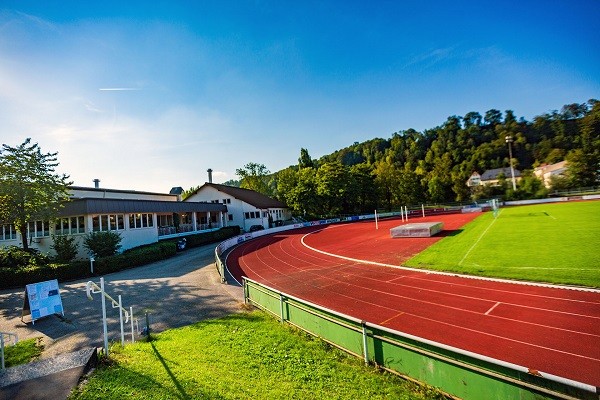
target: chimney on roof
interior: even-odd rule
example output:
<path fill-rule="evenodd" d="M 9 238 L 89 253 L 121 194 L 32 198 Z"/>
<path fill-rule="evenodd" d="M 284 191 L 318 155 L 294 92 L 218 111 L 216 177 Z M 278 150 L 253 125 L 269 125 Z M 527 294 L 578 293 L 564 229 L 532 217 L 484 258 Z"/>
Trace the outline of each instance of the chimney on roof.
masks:
<path fill-rule="evenodd" d="M 213 170 L 209 168 L 207 171 L 208 173 L 208 183 L 212 183 L 212 174 Z"/>
<path fill-rule="evenodd" d="M 93 180 L 94 184 L 94 186 L 97 190 L 99 187 L 100 180 L 97 178 Z"/>

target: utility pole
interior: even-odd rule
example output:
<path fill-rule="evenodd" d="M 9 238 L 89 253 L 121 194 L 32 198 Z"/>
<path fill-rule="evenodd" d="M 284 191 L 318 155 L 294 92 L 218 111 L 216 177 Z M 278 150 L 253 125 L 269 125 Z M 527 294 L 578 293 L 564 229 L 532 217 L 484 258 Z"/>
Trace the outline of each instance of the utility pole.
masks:
<path fill-rule="evenodd" d="M 513 191 L 516 191 L 516 184 L 513 165 L 512 158 L 512 146 L 513 139 L 511 135 L 505 135 L 505 140 L 508 145 L 509 151 L 509 161 L 512 180 Z"/>

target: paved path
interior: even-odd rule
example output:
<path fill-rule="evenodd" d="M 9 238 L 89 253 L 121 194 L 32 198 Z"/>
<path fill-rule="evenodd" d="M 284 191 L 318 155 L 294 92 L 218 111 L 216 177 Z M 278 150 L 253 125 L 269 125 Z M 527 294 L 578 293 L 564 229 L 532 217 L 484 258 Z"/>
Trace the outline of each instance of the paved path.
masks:
<path fill-rule="evenodd" d="M 189 249 L 172 258 L 141 267 L 105 275 L 105 291 L 115 299 L 121 294 L 124 307 L 133 306 L 134 317 L 139 318 L 140 328 L 145 325 L 144 312 L 149 312 L 152 331 L 157 332 L 169 328 L 187 325 L 203 319 L 221 317 L 241 310 L 243 299 L 242 288 L 221 283 L 214 264 L 214 244 L 198 248 Z M 41 358 L 78 350 L 92 346 L 101 347 L 103 343 L 102 332 L 101 299 L 100 294 L 94 294 L 92 302 L 86 297 L 85 286 L 89 279 L 59 284 L 65 317 L 51 316 L 38 320 L 32 325 L 30 315 L 21 320 L 25 288 L 0 291 L 0 331 L 17 333 L 20 340 L 41 336 L 46 347 Z M 108 331 L 109 340 L 120 341 L 118 312 L 107 303 Z M 99 277 L 91 279 L 99 285 Z M 130 325 L 126 331 L 130 332 Z"/>

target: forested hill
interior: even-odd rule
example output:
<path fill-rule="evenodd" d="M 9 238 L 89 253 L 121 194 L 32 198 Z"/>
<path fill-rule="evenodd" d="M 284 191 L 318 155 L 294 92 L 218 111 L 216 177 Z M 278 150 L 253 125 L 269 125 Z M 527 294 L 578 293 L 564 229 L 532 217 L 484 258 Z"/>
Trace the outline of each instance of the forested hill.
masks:
<path fill-rule="evenodd" d="M 463 116 L 451 116 L 440 126 L 420 132 L 410 129 L 394 133 L 389 139 L 376 138 L 362 143 L 357 143 L 313 161 L 306 149 L 301 149 L 299 163 L 272 175 L 269 185 L 271 193 L 286 203 L 297 213 L 315 215 L 330 215 L 368 211 L 376 208 L 392 208 L 402 205 L 424 202 L 465 201 L 481 197 L 500 196 L 506 199 L 541 197 L 546 196 L 548 191 L 541 182 L 532 176 L 532 169 L 537 166 L 567 160 L 569 167 L 568 175 L 554 182 L 554 189 L 595 186 L 599 184 L 600 156 L 600 102 L 591 99 L 587 103 L 566 105 L 560 110 L 538 116 L 531 121 L 516 117 L 512 111 L 489 110 L 483 115 L 477 112 L 470 112 Z M 471 189 L 465 184 L 473 172 L 510 166 L 507 137 L 512 140 L 513 166 L 524 174 L 516 191 L 504 183 L 500 187 Z"/>

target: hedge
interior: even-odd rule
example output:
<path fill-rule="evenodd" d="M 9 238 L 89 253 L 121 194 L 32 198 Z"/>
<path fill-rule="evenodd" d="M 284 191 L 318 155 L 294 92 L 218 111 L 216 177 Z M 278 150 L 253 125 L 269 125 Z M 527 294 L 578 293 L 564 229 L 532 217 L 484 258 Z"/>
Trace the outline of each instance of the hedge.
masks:
<path fill-rule="evenodd" d="M 172 257 L 176 254 L 176 240 L 172 239 L 134 248 L 114 256 L 98 258 L 94 263 L 94 275 L 90 274 L 90 261 L 75 261 L 68 263 L 51 263 L 44 265 L 31 265 L 16 267 L 0 267 L 0 289 L 23 287 L 27 284 L 49 280 L 57 279 L 61 282 L 80 279 L 95 276 L 99 276 L 126 269 L 140 266 Z M 186 248 L 197 247 L 222 241 L 239 234 L 239 226 L 222 228 L 216 231 L 186 236 Z"/>

